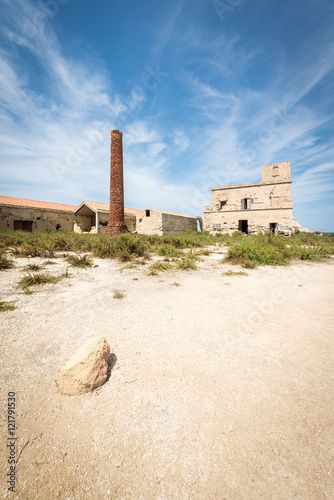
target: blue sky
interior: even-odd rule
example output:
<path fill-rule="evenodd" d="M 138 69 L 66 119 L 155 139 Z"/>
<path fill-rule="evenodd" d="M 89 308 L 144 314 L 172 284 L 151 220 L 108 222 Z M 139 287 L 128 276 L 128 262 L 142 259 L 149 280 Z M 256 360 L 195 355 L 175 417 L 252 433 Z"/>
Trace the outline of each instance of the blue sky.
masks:
<path fill-rule="evenodd" d="M 137 208 L 155 208 L 201 216 L 204 205 L 210 205 L 210 189 L 214 186 L 260 181 L 262 164 L 291 160 L 294 216 L 303 225 L 313 230 L 333 231 L 334 157 L 334 101 L 333 97 L 334 67 L 334 4 L 329 0 L 142 0 L 97 0 L 0 0 L 1 13 L 0 60 L 0 161 L 1 194 L 77 205 L 84 199 L 108 203 L 110 130 L 117 128 L 123 132 L 126 206 Z"/>

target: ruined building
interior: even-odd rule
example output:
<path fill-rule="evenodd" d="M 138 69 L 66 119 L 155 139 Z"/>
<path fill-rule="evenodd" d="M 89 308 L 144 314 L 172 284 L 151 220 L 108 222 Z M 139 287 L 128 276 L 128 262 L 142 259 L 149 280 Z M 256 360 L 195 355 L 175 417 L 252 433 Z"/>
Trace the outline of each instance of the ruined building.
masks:
<path fill-rule="evenodd" d="M 9 230 L 24 230 L 29 232 L 49 230 L 73 230 L 73 213 L 76 207 L 72 205 L 59 204 L 55 203 L 2 196 L 0 196 L 0 231 Z"/>
<path fill-rule="evenodd" d="M 295 232 L 302 231 L 307 231 L 294 219 L 292 210 L 290 162 L 282 162 L 262 166 L 262 182 L 216 187 L 212 187 L 212 196 L 211 207 L 204 207 L 203 229 L 209 231 L 220 230 L 224 233 L 230 234 L 237 230 L 247 233 L 254 233 L 268 231 L 290 235 Z"/>
<path fill-rule="evenodd" d="M 124 207 L 123 162 L 122 133 L 115 129 L 111 133 L 110 180 L 110 205 L 88 201 L 84 201 L 77 207 L 70 205 L 66 205 L 7 197 L 0 197 L 0 230 L 13 229 L 19 229 L 32 232 L 42 230 L 73 230 L 79 233 L 99 233 L 111 235 L 127 231 L 150 235 L 155 234 L 176 233 L 188 229 L 197 230 L 197 219 L 189 216 L 152 209 L 143 210 Z"/>

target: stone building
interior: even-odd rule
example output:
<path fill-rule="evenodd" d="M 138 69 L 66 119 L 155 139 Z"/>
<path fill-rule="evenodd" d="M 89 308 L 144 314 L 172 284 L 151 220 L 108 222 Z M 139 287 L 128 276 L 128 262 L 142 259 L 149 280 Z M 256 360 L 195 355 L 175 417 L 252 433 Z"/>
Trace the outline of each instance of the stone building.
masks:
<path fill-rule="evenodd" d="M 254 233 L 268 231 L 290 235 L 294 232 L 307 231 L 294 219 L 292 211 L 293 210 L 291 194 L 291 162 L 282 162 L 262 166 L 262 182 L 216 187 L 211 190 L 212 194 L 211 207 L 204 207 L 203 229 L 207 231 L 220 230 L 224 233 L 230 234 L 237 230 L 247 233 Z"/>
<path fill-rule="evenodd" d="M 124 219 L 128 231 L 147 235 L 158 234 L 160 235 L 172 232 L 176 233 L 188 229 L 197 230 L 197 219 L 184 215 L 151 209 L 143 210 L 124 207 Z M 74 210 L 74 231 L 78 232 L 99 233 L 106 234 L 106 229 L 109 222 L 109 205 L 95 202 L 84 201 Z"/>
<path fill-rule="evenodd" d="M 73 230 L 73 213 L 76 207 L 71 205 L 61 204 L 3 196 L 0 196 L 0 231 L 11 229 L 14 230 L 24 230 L 30 232 L 48 230 Z"/>
<path fill-rule="evenodd" d="M 151 209 L 146 209 L 143 216 L 137 217 L 137 225 L 136 229 L 138 233 L 150 235 L 155 234 L 162 235 L 168 233 L 177 233 L 189 229 L 197 231 L 197 218 L 192 217 L 185 215 Z"/>
<path fill-rule="evenodd" d="M 109 220 L 109 210 L 110 208 L 108 204 L 84 201 L 74 210 L 74 231 L 81 233 L 85 232 L 90 233 L 98 233 L 105 234 Z M 124 207 L 124 219 L 128 231 L 132 232 L 136 231 L 136 222 L 137 218 L 143 217 L 145 212 L 142 210 Z"/>

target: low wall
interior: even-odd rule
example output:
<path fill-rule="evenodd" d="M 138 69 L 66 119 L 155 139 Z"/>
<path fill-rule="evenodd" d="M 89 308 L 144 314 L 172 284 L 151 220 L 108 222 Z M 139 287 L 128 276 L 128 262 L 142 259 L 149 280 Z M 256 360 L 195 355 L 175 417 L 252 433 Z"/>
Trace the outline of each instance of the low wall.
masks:
<path fill-rule="evenodd" d="M 181 232 L 185 230 L 190 229 L 197 232 L 197 219 L 192 217 L 183 216 L 179 215 L 162 213 L 162 228 L 163 234 L 170 233 L 176 233 Z"/>

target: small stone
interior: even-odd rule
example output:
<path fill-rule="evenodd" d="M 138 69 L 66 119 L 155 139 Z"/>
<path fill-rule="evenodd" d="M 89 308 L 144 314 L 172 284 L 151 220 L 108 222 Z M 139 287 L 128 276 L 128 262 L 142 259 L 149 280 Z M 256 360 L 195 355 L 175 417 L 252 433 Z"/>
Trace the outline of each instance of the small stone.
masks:
<path fill-rule="evenodd" d="M 91 338 L 81 346 L 60 371 L 59 378 L 59 389 L 63 394 L 72 395 L 81 395 L 103 385 L 107 378 L 108 370 L 108 360 L 110 353 L 110 346 L 106 339 L 102 336 Z"/>

